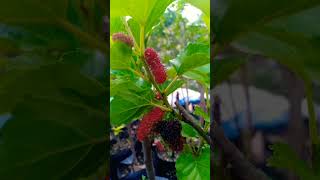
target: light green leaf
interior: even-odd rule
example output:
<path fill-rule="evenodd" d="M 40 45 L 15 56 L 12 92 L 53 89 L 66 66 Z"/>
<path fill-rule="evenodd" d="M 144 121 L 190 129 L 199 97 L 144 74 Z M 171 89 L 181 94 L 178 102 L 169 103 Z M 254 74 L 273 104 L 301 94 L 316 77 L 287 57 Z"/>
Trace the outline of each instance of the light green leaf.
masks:
<path fill-rule="evenodd" d="M 171 63 L 175 66 L 178 76 L 179 75 L 185 74 L 184 73 L 192 70 L 207 64 L 210 63 L 210 49 L 208 45 L 204 44 L 194 43 L 190 43 L 185 49 L 184 51 L 180 53 L 176 59 L 172 60 L 171 59 Z"/>
<path fill-rule="evenodd" d="M 210 119 L 209 115 L 205 112 L 204 111 L 200 106 L 195 106 L 195 109 L 194 114 L 203 118 L 204 118 L 205 121 L 209 123 L 210 123 Z"/>
<path fill-rule="evenodd" d="M 184 73 L 183 77 L 190 79 L 195 80 L 204 85 L 208 88 L 210 88 L 210 64 L 206 64 L 206 65 L 199 67 L 185 73 Z"/>
<path fill-rule="evenodd" d="M 164 13 L 165 9 L 174 1 L 172 0 L 164 0 L 160 1 L 154 0 L 127 0 L 121 1 L 115 0 L 111 0 L 111 16 L 112 18 L 118 16 L 130 16 L 135 20 L 142 26 L 145 28 L 145 32 L 147 33 L 151 30 L 153 26 L 157 24 L 159 21 L 160 16 Z"/>
<path fill-rule="evenodd" d="M 132 58 L 132 48 L 126 44 L 121 42 L 117 42 L 113 43 L 110 49 L 110 63 L 111 69 L 117 70 L 122 69 L 127 69 L 131 66 L 130 65 Z"/>
<path fill-rule="evenodd" d="M 190 152 L 186 152 L 186 151 L 180 155 L 176 163 L 177 175 L 179 180 L 190 180 L 188 179 L 197 180 L 209 180 L 210 178 L 210 148 L 206 147 L 202 149 L 202 151 L 199 156 L 195 156 Z"/>
<path fill-rule="evenodd" d="M 186 82 L 183 80 L 177 80 L 167 89 L 166 94 L 167 95 L 168 95 L 172 93 L 177 89 L 181 87 L 182 87 L 182 85 Z M 170 82 L 171 84 L 171 81 Z"/>
<path fill-rule="evenodd" d="M 194 129 L 194 128 L 187 124 L 183 122 L 181 123 L 182 125 L 182 136 L 187 137 L 196 137 L 197 135 L 197 133 Z"/>
<path fill-rule="evenodd" d="M 142 89 L 133 82 L 123 82 L 115 85 L 114 87 L 111 82 L 111 88 L 114 93 L 110 92 L 113 94 L 113 98 L 110 104 L 110 119 L 112 125 L 116 126 L 127 123 L 136 119 L 140 117 L 152 107 L 151 103 L 153 98 L 154 98 L 154 94 L 150 88 L 146 88 Z"/>

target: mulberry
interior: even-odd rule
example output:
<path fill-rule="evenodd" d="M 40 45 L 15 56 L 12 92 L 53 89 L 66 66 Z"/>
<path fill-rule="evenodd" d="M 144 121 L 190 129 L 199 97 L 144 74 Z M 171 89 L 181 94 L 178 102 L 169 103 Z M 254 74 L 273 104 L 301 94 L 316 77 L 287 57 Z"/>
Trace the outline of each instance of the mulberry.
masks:
<path fill-rule="evenodd" d="M 155 50 L 151 48 L 147 48 L 144 53 L 144 56 L 149 67 L 154 77 L 155 81 L 159 84 L 161 84 L 165 82 L 167 78 L 167 75 L 164 67 L 162 63 L 161 65 L 161 61 L 160 58 Z"/>
<path fill-rule="evenodd" d="M 147 114 L 143 117 L 139 125 L 137 132 L 137 137 L 139 141 L 143 141 L 147 136 L 151 134 L 153 129 L 154 129 L 155 124 L 156 124 L 160 121 L 161 121 L 164 115 L 164 113 L 160 108 L 156 107 L 155 107 Z"/>
<path fill-rule="evenodd" d="M 179 139 L 175 141 L 170 144 L 170 147 L 173 151 L 180 152 L 183 150 L 185 140 L 184 139 L 181 135 Z"/>
<path fill-rule="evenodd" d="M 165 151 L 165 147 L 164 146 L 160 141 L 156 141 L 155 144 L 156 147 L 159 152 L 164 152 Z"/>
<path fill-rule="evenodd" d="M 120 33 L 114 33 L 112 36 L 112 40 L 116 42 L 122 42 L 126 44 L 131 47 L 135 46 L 134 45 L 133 39 L 129 36 L 123 33 L 119 32 Z"/>
<path fill-rule="evenodd" d="M 182 126 L 180 122 L 175 120 L 171 121 L 161 121 L 157 123 L 154 129 L 154 132 L 159 133 L 165 142 L 168 143 L 170 148 L 174 151 L 182 151 L 183 147 L 184 141 L 183 137 L 181 136 Z"/>

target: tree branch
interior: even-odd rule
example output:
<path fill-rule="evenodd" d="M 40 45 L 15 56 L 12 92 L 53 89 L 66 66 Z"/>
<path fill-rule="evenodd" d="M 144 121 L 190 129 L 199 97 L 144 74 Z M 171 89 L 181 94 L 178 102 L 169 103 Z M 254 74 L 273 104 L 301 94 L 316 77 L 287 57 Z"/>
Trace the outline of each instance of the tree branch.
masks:
<path fill-rule="evenodd" d="M 142 142 L 143 148 L 144 160 L 146 167 L 147 174 L 148 178 L 148 180 L 155 180 L 155 172 L 153 164 L 152 155 L 151 143 L 149 138 L 147 138 Z"/>
<path fill-rule="evenodd" d="M 211 147 L 213 150 L 213 144 L 211 140 L 205 131 L 201 128 L 193 117 L 188 113 L 186 109 L 179 104 L 177 100 L 175 103 L 177 107 L 181 113 L 183 117 L 181 120 L 193 127 L 199 134 L 199 135 L 203 137 L 203 138 Z"/>

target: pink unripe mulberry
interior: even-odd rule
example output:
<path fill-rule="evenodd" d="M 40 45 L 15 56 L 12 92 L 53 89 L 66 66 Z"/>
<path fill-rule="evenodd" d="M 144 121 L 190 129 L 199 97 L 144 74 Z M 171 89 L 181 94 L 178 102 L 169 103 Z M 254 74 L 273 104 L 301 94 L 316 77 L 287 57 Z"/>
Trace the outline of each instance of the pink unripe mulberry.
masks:
<path fill-rule="evenodd" d="M 159 84 L 161 84 L 165 82 L 167 77 L 167 75 L 164 67 L 162 63 L 161 62 L 160 58 L 155 50 L 151 48 L 147 48 L 144 53 L 144 56 L 147 63 L 154 77 L 155 81 Z"/>
<path fill-rule="evenodd" d="M 112 36 L 112 40 L 116 42 L 122 42 L 130 46 L 131 47 L 135 46 L 134 45 L 133 39 L 129 36 L 123 33 L 119 32 L 120 33 L 114 33 Z"/>
<path fill-rule="evenodd" d="M 154 107 L 150 112 L 145 115 L 144 116 L 141 121 L 138 128 L 137 133 L 137 137 L 139 141 L 142 141 L 151 134 L 153 130 L 156 123 L 162 120 L 163 117 L 165 113 L 159 108 L 158 107 Z"/>

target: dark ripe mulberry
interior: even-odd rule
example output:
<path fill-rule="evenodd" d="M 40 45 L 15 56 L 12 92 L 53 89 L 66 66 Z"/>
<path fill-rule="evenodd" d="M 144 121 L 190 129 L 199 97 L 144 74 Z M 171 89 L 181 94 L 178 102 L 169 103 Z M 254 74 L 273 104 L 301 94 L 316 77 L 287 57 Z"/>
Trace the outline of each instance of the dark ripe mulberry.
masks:
<path fill-rule="evenodd" d="M 184 142 L 183 139 L 182 135 L 181 137 L 182 126 L 180 122 L 176 120 L 172 120 L 174 121 L 161 121 L 156 124 L 154 130 L 154 132 L 159 133 L 165 142 L 168 143 L 170 148 L 174 151 L 182 151 Z"/>
<path fill-rule="evenodd" d="M 153 48 L 147 48 L 144 53 L 144 56 L 147 63 L 153 75 L 156 82 L 156 83 L 161 84 L 165 82 L 167 78 L 167 76 L 165 68 L 161 62 L 160 58 L 157 53 Z"/>
<path fill-rule="evenodd" d="M 144 139 L 150 135 L 151 135 L 155 125 L 156 124 L 160 121 L 161 121 L 165 113 L 159 108 L 158 107 L 154 107 L 150 112 L 145 115 L 144 116 L 141 121 L 138 128 L 137 133 L 137 137 L 139 141 L 143 141 Z"/>
<path fill-rule="evenodd" d="M 123 33 L 119 32 L 120 33 L 114 33 L 112 36 L 112 40 L 116 42 L 121 42 L 126 44 L 131 47 L 135 46 L 134 45 L 133 39 L 129 36 Z"/>

